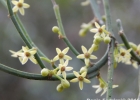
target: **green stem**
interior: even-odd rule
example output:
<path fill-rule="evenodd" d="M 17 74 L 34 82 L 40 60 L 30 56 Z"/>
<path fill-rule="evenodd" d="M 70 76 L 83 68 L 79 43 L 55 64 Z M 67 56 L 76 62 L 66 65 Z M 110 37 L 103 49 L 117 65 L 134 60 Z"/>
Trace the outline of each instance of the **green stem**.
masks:
<path fill-rule="evenodd" d="M 112 96 L 112 85 L 113 79 L 114 65 L 113 67 L 114 63 L 114 54 L 113 56 L 114 48 L 115 41 L 112 37 L 112 40 L 110 44 L 109 43 L 109 48 L 110 50 L 108 54 L 108 86 L 107 91 L 106 100 L 110 100 Z M 109 1 L 110 0 L 103 0 L 105 12 L 106 18 L 107 19 L 106 23 L 107 29 L 111 34 L 113 37 L 114 35 L 112 31 L 111 18 L 110 12 Z"/>
<path fill-rule="evenodd" d="M 102 19 L 99 9 L 97 2 L 97 0 L 89 0 L 91 5 L 91 7 L 95 17 L 100 21 L 102 20 Z"/>
<path fill-rule="evenodd" d="M 120 19 L 117 20 L 117 21 L 119 29 L 119 35 L 121 38 L 123 42 L 127 49 L 130 49 L 131 47 L 129 44 L 128 40 L 124 32 L 123 33 L 123 29 L 122 24 Z M 131 54 L 133 59 L 137 61 L 139 64 L 140 62 L 140 58 L 135 54 L 133 50 L 129 53 Z"/>
<path fill-rule="evenodd" d="M 28 41 L 27 37 L 25 36 L 22 30 L 22 29 L 18 23 L 18 22 L 14 14 L 13 13 L 11 5 L 10 0 L 7 0 L 7 4 L 10 16 L 10 17 L 16 28 L 21 37 L 25 43 L 29 48 L 33 48 L 32 47 L 31 43 L 30 45 L 31 41 Z M 35 57 L 37 61 L 41 68 L 45 68 L 45 66 L 42 62 L 38 54 L 35 54 Z"/>
<path fill-rule="evenodd" d="M 57 21 L 60 31 L 64 37 L 63 39 L 66 44 L 76 56 L 79 55 L 78 51 L 75 49 L 66 36 L 63 26 L 60 13 L 59 8 L 59 6 L 54 2 L 56 1 L 52 0 L 52 2 L 54 6 L 54 10 Z"/>
<path fill-rule="evenodd" d="M 4 6 L 5 7 L 7 8 L 7 5 L 5 0 L 0 0 L 0 1 Z"/>

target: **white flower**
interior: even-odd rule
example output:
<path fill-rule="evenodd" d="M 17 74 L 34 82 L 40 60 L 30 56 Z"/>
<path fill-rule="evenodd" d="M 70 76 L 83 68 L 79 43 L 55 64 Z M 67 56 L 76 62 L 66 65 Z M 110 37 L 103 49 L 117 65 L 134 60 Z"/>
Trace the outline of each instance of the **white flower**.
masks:
<path fill-rule="evenodd" d="M 68 46 L 67 48 L 66 48 L 62 51 L 58 48 L 56 48 L 57 55 L 53 58 L 53 60 L 54 62 L 58 60 L 60 60 L 60 63 L 63 64 L 64 64 L 64 59 L 72 60 L 70 59 L 73 59 L 69 56 L 65 54 L 68 52 L 69 48 Z"/>
<path fill-rule="evenodd" d="M 37 49 L 36 48 L 30 49 L 26 47 L 22 46 L 22 51 L 15 52 L 11 50 L 9 51 L 12 53 L 12 57 L 18 57 L 19 59 L 22 64 L 25 64 L 28 60 L 29 59 L 35 64 L 37 64 L 37 62 L 35 58 L 34 59 L 34 55 L 37 53 Z"/>
<path fill-rule="evenodd" d="M 120 62 L 124 62 L 122 63 L 129 61 L 130 61 L 131 57 L 130 51 L 133 49 L 131 48 L 127 50 L 123 48 L 120 48 L 119 51 L 119 53 L 115 55 L 115 58 L 118 63 Z"/>
<path fill-rule="evenodd" d="M 31 6 L 28 4 L 24 3 L 24 0 L 21 0 L 17 1 L 10 1 L 16 6 L 14 6 L 12 10 L 13 10 L 14 13 L 18 11 L 19 10 L 22 16 L 23 15 L 25 14 L 24 9 L 25 8 L 29 8 Z"/>
<path fill-rule="evenodd" d="M 98 89 L 95 91 L 96 94 L 102 91 L 103 90 L 102 94 L 101 95 L 101 96 L 107 92 L 107 85 L 94 85 L 91 87 L 96 88 Z M 113 85 L 112 88 L 114 88 L 118 87 L 118 85 Z"/>
<path fill-rule="evenodd" d="M 76 57 L 80 59 L 85 59 L 85 63 L 88 67 L 90 60 L 91 59 L 97 59 L 97 57 L 93 55 L 91 55 L 93 51 L 93 49 L 91 47 L 88 51 L 84 46 L 81 46 L 82 50 L 84 54 L 81 54 Z"/>
<path fill-rule="evenodd" d="M 99 36 L 101 36 L 103 38 L 106 36 L 104 32 L 105 28 L 105 25 L 101 26 L 96 22 L 95 23 L 96 28 L 91 29 L 90 31 L 94 33 L 96 33 L 94 37 Z"/>
<path fill-rule="evenodd" d="M 74 75 L 78 78 L 73 78 L 75 79 L 70 80 L 70 82 L 78 82 L 79 80 L 79 86 L 82 91 L 83 87 L 83 82 L 87 83 L 91 83 L 89 82 L 91 81 L 85 78 L 87 73 L 85 72 L 84 72 L 80 75 L 78 72 L 74 71 L 73 70 Z"/>
<path fill-rule="evenodd" d="M 72 67 L 67 67 L 68 63 L 68 60 L 66 60 L 64 64 L 59 64 L 59 72 L 58 70 L 57 75 L 60 75 L 62 72 L 62 76 L 64 77 L 65 80 L 66 78 L 66 72 L 64 71 L 69 71 L 73 69 Z"/>

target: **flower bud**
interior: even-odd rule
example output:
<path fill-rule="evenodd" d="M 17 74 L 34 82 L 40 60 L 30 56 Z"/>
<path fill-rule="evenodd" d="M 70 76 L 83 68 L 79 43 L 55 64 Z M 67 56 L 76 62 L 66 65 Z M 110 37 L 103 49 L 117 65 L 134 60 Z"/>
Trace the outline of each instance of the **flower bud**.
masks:
<path fill-rule="evenodd" d="M 52 30 L 54 33 L 58 33 L 59 32 L 59 28 L 56 26 L 55 25 L 52 29 Z"/>
<path fill-rule="evenodd" d="M 49 74 L 49 70 L 47 68 L 43 68 L 41 71 L 41 75 L 43 76 L 47 76 Z"/>
<path fill-rule="evenodd" d="M 83 37 L 88 33 L 84 30 L 86 29 L 82 29 L 79 31 L 79 35 L 82 37 Z"/>
<path fill-rule="evenodd" d="M 92 47 L 93 51 L 97 51 L 99 49 L 99 45 L 93 44 L 92 43 Z"/>
<path fill-rule="evenodd" d="M 94 44 L 98 45 L 102 40 L 103 39 L 99 36 L 95 36 L 93 42 Z"/>
<path fill-rule="evenodd" d="M 61 84 L 63 88 L 67 88 L 70 87 L 70 84 L 67 80 L 63 79 L 62 81 L 61 79 Z"/>
<path fill-rule="evenodd" d="M 81 75 L 83 72 L 87 72 L 87 68 L 86 67 L 82 67 L 80 70 Z"/>
<path fill-rule="evenodd" d="M 111 39 L 108 35 L 107 37 L 104 38 L 104 41 L 106 44 L 110 43 Z"/>
<path fill-rule="evenodd" d="M 62 85 L 63 84 L 59 84 L 56 89 L 57 89 L 58 92 L 62 92 L 64 89 Z"/>
<path fill-rule="evenodd" d="M 138 50 L 137 49 L 137 45 L 132 42 L 129 42 L 129 44 L 134 51 Z"/>

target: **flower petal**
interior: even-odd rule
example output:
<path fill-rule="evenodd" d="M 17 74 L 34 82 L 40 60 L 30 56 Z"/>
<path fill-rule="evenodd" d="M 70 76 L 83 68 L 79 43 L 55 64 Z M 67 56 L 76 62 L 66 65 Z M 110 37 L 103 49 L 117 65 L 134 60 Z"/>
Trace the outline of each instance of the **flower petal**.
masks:
<path fill-rule="evenodd" d="M 35 56 L 31 56 L 29 59 L 35 64 L 37 64 L 37 60 L 33 57 Z"/>
<path fill-rule="evenodd" d="M 102 93 L 101 96 L 105 94 L 107 92 L 107 88 L 105 88 Z"/>
<path fill-rule="evenodd" d="M 93 55 L 90 55 L 90 59 L 97 59 L 97 57 Z"/>
<path fill-rule="evenodd" d="M 83 81 L 79 81 L 79 86 L 81 91 L 83 88 Z"/>
<path fill-rule="evenodd" d="M 66 54 L 68 52 L 69 48 L 68 46 L 67 48 L 66 48 L 61 52 L 64 54 Z"/>
<path fill-rule="evenodd" d="M 25 56 L 22 60 L 21 64 L 22 63 L 23 66 L 28 60 L 27 56 L 26 58 Z"/>
<path fill-rule="evenodd" d="M 72 60 L 72 58 L 70 56 L 66 55 L 64 55 L 64 59 Z"/>
<path fill-rule="evenodd" d="M 18 3 L 18 1 L 10 1 L 16 6 Z"/>
<path fill-rule="evenodd" d="M 85 58 L 84 54 L 81 54 L 77 56 L 78 57 L 76 58 L 83 59 Z"/>
<path fill-rule="evenodd" d="M 90 30 L 90 32 L 97 33 L 98 31 L 98 29 L 94 28 Z"/>
<path fill-rule="evenodd" d="M 66 79 L 66 72 L 64 70 L 62 73 L 63 78 Z"/>
<path fill-rule="evenodd" d="M 31 6 L 29 4 L 23 3 L 23 8 L 29 8 Z"/>
<path fill-rule="evenodd" d="M 83 72 L 81 75 L 82 77 L 86 77 L 87 72 Z"/>
<path fill-rule="evenodd" d="M 58 60 L 60 58 L 57 56 L 56 55 L 53 59 L 54 62 Z"/>
<path fill-rule="evenodd" d="M 64 66 L 67 66 L 69 61 L 70 60 L 66 60 L 64 64 Z"/>
<path fill-rule="evenodd" d="M 19 8 L 19 10 L 21 14 L 22 15 L 26 14 L 25 13 L 23 8 Z"/>
<path fill-rule="evenodd" d="M 78 72 L 74 71 L 73 72 L 76 77 L 79 77 L 80 76 Z"/>
<path fill-rule="evenodd" d="M 100 86 L 95 92 L 96 94 L 102 91 L 102 88 Z"/>
<path fill-rule="evenodd" d="M 18 11 L 18 7 L 16 6 L 15 5 L 12 9 L 14 13 Z"/>
<path fill-rule="evenodd" d="M 112 88 L 115 88 L 119 86 L 120 85 L 113 85 Z"/>
<path fill-rule="evenodd" d="M 91 54 L 92 54 L 93 50 L 92 48 L 93 47 L 89 48 L 88 53 Z"/>
<path fill-rule="evenodd" d="M 62 53 L 60 52 L 62 51 L 58 48 L 56 48 L 57 55 L 58 54 Z"/>
<path fill-rule="evenodd" d="M 82 50 L 84 54 L 87 53 L 87 49 L 83 46 L 81 46 Z"/>
<path fill-rule="evenodd" d="M 99 88 L 101 86 L 99 85 L 94 85 L 91 87 L 95 88 Z"/>
<path fill-rule="evenodd" d="M 20 3 L 24 3 L 24 0 L 19 0 Z"/>
<path fill-rule="evenodd" d="M 70 67 L 66 67 L 65 71 L 66 69 L 66 71 L 70 71 L 74 68 Z"/>
<path fill-rule="evenodd" d="M 84 82 L 87 83 L 91 83 L 91 81 L 85 78 L 84 77 Z"/>
<path fill-rule="evenodd" d="M 78 82 L 79 81 L 78 78 L 73 78 L 75 79 L 70 80 L 70 82 Z"/>
<path fill-rule="evenodd" d="M 100 28 L 100 26 L 96 21 L 95 24 L 96 28 Z"/>
<path fill-rule="evenodd" d="M 86 65 L 88 66 L 90 61 L 90 60 L 85 58 L 85 60 L 84 60 Z"/>

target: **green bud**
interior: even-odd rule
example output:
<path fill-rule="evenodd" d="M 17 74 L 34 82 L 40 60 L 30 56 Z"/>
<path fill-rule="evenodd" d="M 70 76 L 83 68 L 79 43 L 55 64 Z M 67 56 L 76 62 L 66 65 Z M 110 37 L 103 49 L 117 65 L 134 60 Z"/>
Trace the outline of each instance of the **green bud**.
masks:
<path fill-rule="evenodd" d="M 104 38 L 104 41 L 106 44 L 110 43 L 111 39 L 108 35 L 107 37 Z"/>
<path fill-rule="evenodd" d="M 95 36 L 97 37 L 94 37 L 93 43 L 97 45 L 102 41 L 102 38 L 99 36 Z"/>
<path fill-rule="evenodd" d="M 53 32 L 55 33 L 59 33 L 59 28 L 56 26 L 55 25 L 52 29 Z"/>
<path fill-rule="evenodd" d="M 70 83 L 66 80 L 64 79 L 61 80 L 61 85 L 64 87 L 62 88 L 66 88 L 70 87 Z"/>
<path fill-rule="evenodd" d="M 62 92 L 64 89 L 62 85 L 63 84 L 59 84 L 56 89 L 57 89 L 58 92 Z"/>
<path fill-rule="evenodd" d="M 43 68 L 41 71 L 41 75 L 43 76 L 47 76 L 49 74 L 49 70 L 47 68 Z"/>
<path fill-rule="evenodd" d="M 85 29 L 82 29 L 79 31 L 79 35 L 82 37 L 86 36 L 87 32 Z"/>
<path fill-rule="evenodd" d="M 83 72 L 87 72 L 87 68 L 86 67 L 82 67 L 80 70 L 81 75 Z"/>
<path fill-rule="evenodd" d="M 134 51 L 138 50 L 137 49 L 137 45 L 132 42 L 129 42 L 129 44 Z"/>
<path fill-rule="evenodd" d="M 92 43 L 92 47 L 93 51 L 97 51 L 99 49 L 99 45 L 93 44 Z"/>

